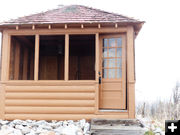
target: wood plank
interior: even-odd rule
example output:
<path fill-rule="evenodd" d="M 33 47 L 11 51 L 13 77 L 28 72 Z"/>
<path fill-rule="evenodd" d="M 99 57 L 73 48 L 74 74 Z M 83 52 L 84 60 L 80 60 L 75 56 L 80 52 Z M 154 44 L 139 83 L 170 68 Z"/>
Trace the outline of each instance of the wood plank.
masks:
<path fill-rule="evenodd" d="M 9 120 L 20 119 L 24 120 L 28 119 L 37 120 L 75 120 L 84 119 L 89 120 L 93 118 L 98 118 L 115 119 L 123 119 L 121 118 L 125 119 L 129 117 L 128 116 L 127 114 L 109 115 L 102 115 L 86 114 L 5 114 L 5 119 Z"/>
<path fill-rule="evenodd" d="M 129 129 L 129 130 L 115 129 L 99 129 L 95 130 L 91 130 L 91 133 L 94 135 L 144 135 L 145 132 L 142 130 L 140 130 L 136 129 L 138 130 L 133 130 Z M 130 128 L 132 128 L 131 126 Z"/>
<path fill-rule="evenodd" d="M 95 43 L 95 49 L 96 47 L 95 51 L 96 50 L 95 54 L 96 54 L 95 58 L 95 62 L 96 74 L 96 78 L 95 76 L 97 83 L 99 80 L 99 71 L 100 73 L 99 64 L 99 51 L 100 53 L 99 46 L 99 33 L 96 33 L 96 37 L 94 38 L 96 38 Z M 96 113 L 99 111 L 99 84 L 96 84 L 96 89 L 95 96 L 96 94 L 95 98 L 96 104 L 95 103 Z"/>
<path fill-rule="evenodd" d="M 30 100 L 32 99 L 28 100 L 27 99 L 23 100 L 20 100 L 16 99 L 14 100 L 6 100 L 5 103 L 6 106 L 39 106 L 44 107 L 42 106 L 51 107 L 56 107 L 54 106 L 59 107 L 94 107 L 95 103 L 95 101 L 93 100 Z"/>
<path fill-rule="evenodd" d="M 96 33 L 96 39 L 95 44 L 96 50 L 95 48 L 96 52 L 95 62 L 96 70 L 96 81 L 100 80 L 99 79 L 99 57 L 100 59 L 99 54 L 100 50 L 99 49 L 99 33 Z"/>
<path fill-rule="evenodd" d="M 122 88 L 122 83 L 120 82 L 113 82 L 115 83 L 111 82 L 113 83 L 103 83 L 102 85 L 103 91 L 109 90 L 113 90 L 122 91 L 121 86 Z M 109 86 L 109 84 L 110 84 L 110 85 Z"/>
<path fill-rule="evenodd" d="M 38 80 L 38 76 L 39 64 L 39 36 L 40 35 L 36 34 L 35 39 L 35 60 L 34 64 L 35 62 L 34 67 L 34 80 L 37 81 Z"/>
<path fill-rule="evenodd" d="M 96 115 L 99 111 L 99 99 L 100 101 L 99 94 L 99 84 L 96 84 L 96 88 L 95 91 L 96 89 L 95 94 L 95 113 Z"/>
<path fill-rule="evenodd" d="M 132 26 L 128 26 L 127 31 L 127 99 L 128 107 L 127 105 L 129 112 L 129 118 L 135 118 L 135 91 L 134 84 L 135 80 L 134 75 L 135 74 L 134 67 L 134 30 Z"/>
<path fill-rule="evenodd" d="M 15 58 L 14 60 L 15 54 L 15 48 L 14 50 L 15 46 L 15 40 L 13 39 L 11 39 L 10 52 L 10 58 L 9 71 L 9 79 L 12 80 L 14 79 L 14 62 Z"/>
<path fill-rule="evenodd" d="M 93 80 L 71 80 L 67 81 L 61 80 L 41 80 L 37 81 L 27 80 L 23 80 L 19 81 L 15 80 L 9 80 L 11 81 L 7 81 L 1 82 L 7 85 L 8 86 L 87 86 L 94 85 L 99 82 L 97 82 Z"/>
<path fill-rule="evenodd" d="M 23 80 L 27 80 L 28 68 L 28 49 L 26 48 L 24 48 L 24 52 L 23 65 Z"/>
<path fill-rule="evenodd" d="M 0 100 L 1 98 L 0 103 L 0 119 L 4 120 L 5 108 L 5 102 L 4 104 L 5 100 L 5 85 L 4 84 L 0 84 Z"/>
<path fill-rule="evenodd" d="M 32 51 L 30 54 L 30 80 L 34 80 L 34 56 Z"/>
<path fill-rule="evenodd" d="M 81 29 L 77 28 L 71 28 L 65 29 L 61 28 L 57 29 L 58 28 L 51 30 L 53 29 L 48 30 L 50 29 L 37 29 L 33 30 L 29 29 L 19 29 L 18 31 L 16 30 L 5 30 L 3 31 L 10 33 L 8 34 L 19 35 L 32 35 L 37 34 L 46 35 L 61 34 L 63 35 L 68 33 L 69 34 L 88 34 L 105 33 L 123 33 L 127 31 L 127 27 L 119 27 L 117 28 L 99 28 L 101 29 L 97 28 L 85 28 Z"/>
<path fill-rule="evenodd" d="M 66 34 L 65 37 L 65 63 L 64 72 L 65 70 L 64 77 L 65 81 L 68 81 L 69 79 L 69 34 Z"/>
<path fill-rule="evenodd" d="M 69 100 L 77 100 L 75 99 L 82 100 L 93 100 L 95 98 L 95 94 L 93 93 L 40 93 L 36 92 L 32 93 L 25 93 L 14 92 L 10 93 L 6 93 L 6 99 L 54 99 Z"/>
<path fill-rule="evenodd" d="M 20 64 L 20 44 L 17 42 L 16 41 L 15 48 L 15 59 L 14 64 L 15 62 L 14 71 L 14 80 L 19 80 Z"/>
<path fill-rule="evenodd" d="M 89 114 L 94 113 L 94 107 L 11 107 L 7 106 L 6 108 L 5 106 L 5 113 L 8 114 L 42 114 L 42 112 L 46 114 Z"/>
<path fill-rule="evenodd" d="M 125 101 L 122 99 L 123 95 L 122 95 L 123 93 L 119 91 L 116 92 L 112 91 L 108 92 L 110 91 L 105 92 L 105 90 L 102 94 L 103 98 L 102 97 L 100 102 L 102 103 L 101 108 L 106 109 L 125 109 L 124 106 L 125 102 L 124 104 Z M 120 103 L 117 103 L 118 102 Z"/>
<path fill-rule="evenodd" d="M 6 86 L 6 92 L 95 92 L 95 86 Z"/>
<path fill-rule="evenodd" d="M 143 129 L 144 125 L 142 123 L 135 119 L 92 119 L 91 122 L 91 128 L 90 130 L 92 134 L 99 135 L 130 135 L 144 135 L 145 130 Z"/>

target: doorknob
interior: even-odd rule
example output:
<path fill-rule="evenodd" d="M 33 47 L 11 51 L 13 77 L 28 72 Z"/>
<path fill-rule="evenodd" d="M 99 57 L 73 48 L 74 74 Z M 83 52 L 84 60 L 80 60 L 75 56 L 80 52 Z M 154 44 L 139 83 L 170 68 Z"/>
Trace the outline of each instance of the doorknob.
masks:
<path fill-rule="evenodd" d="M 101 72 L 99 70 L 99 83 L 100 85 L 102 80 L 101 76 Z"/>
<path fill-rule="evenodd" d="M 99 84 L 101 84 L 102 79 L 100 75 L 99 80 Z"/>

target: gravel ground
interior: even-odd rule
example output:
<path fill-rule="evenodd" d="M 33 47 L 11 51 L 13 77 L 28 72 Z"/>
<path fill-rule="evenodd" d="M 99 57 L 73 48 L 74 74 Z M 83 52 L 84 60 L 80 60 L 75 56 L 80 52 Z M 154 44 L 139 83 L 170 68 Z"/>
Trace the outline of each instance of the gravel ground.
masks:
<path fill-rule="evenodd" d="M 71 120 L 63 121 L 58 121 L 54 120 L 50 121 L 40 120 L 41 121 L 31 120 L 20 120 L 6 121 L 0 120 L 0 135 L 90 135 L 89 128 L 90 130 L 90 124 L 84 119 L 76 121 Z"/>

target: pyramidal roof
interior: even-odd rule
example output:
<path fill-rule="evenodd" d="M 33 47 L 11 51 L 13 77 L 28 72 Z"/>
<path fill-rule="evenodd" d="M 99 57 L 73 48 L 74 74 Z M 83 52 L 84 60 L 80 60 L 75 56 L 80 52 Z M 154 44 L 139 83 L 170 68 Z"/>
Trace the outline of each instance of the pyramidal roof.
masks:
<path fill-rule="evenodd" d="M 53 24 L 72 23 L 113 23 L 135 23 L 135 24 L 144 22 L 136 20 L 132 18 L 131 18 L 121 15 L 104 11 L 97 9 L 92 8 L 80 5 L 71 5 L 69 6 L 63 6 L 57 9 L 55 9 L 40 13 L 22 17 L 15 19 L 10 20 L 2 23 L 0 23 L 0 25 L 14 25 L 33 24 Z"/>

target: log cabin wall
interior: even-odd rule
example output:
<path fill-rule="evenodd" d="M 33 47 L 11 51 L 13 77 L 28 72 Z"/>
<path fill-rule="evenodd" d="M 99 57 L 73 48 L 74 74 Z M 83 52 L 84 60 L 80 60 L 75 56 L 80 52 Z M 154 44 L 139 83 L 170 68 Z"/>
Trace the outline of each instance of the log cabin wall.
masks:
<path fill-rule="evenodd" d="M 43 119 L 47 120 L 58 119 L 60 120 L 65 119 L 79 119 L 84 117 L 89 119 L 91 115 L 95 113 L 95 82 L 50 82 L 42 83 L 26 82 L 22 83 L 21 81 L 16 83 L 7 83 L 5 87 L 5 98 L 4 119 Z"/>

